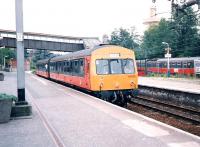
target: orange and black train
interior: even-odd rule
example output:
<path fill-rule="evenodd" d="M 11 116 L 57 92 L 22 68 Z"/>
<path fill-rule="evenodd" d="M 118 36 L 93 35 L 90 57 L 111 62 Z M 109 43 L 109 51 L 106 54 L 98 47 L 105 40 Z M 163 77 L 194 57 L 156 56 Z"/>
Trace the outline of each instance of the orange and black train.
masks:
<path fill-rule="evenodd" d="M 36 74 L 43 77 L 62 82 L 72 85 L 91 92 L 102 99 L 109 101 L 116 104 L 122 105 L 126 105 L 128 97 L 136 96 L 138 92 L 138 76 L 136 64 L 134 51 L 129 49 L 117 46 L 109 45 L 102 46 L 98 46 L 91 49 L 87 49 L 52 58 L 48 59 L 40 60 L 37 63 L 37 67 Z"/>

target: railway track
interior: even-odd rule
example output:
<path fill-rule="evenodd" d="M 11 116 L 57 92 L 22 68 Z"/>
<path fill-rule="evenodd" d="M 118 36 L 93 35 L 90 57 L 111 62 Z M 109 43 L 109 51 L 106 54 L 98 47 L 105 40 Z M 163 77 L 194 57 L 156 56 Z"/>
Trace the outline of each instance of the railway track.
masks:
<path fill-rule="evenodd" d="M 199 124 L 200 124 L 200 113 L 197 111 L 182 107 L 165 103 L 166 102 L 162 102 L 156 99 L 150 98 L 143 96 L 139 96 L 137 97 L 131 98 L 129 102 L 131 104 L 135 104 L 150 108 L 155 110 L 163 112 L 171 115 L 180 117 L 187 120 L 192 121 L 192 123 Z"/>

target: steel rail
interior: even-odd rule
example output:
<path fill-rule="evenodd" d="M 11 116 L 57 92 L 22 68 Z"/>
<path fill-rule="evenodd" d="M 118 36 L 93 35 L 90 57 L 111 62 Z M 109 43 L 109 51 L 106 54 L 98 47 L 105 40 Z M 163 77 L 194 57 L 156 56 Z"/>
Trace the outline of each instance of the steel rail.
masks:
<path fill-rule="evenodd" d="M 153 109 L 167 113 L 173 115 L 186 119 L 192 121 L 196 123 L 200 123 L 200 113 L 197 111 L 181 107 L 160 102 L 151 98 L 140 96 L 129 99 L 131 100 L 128 102 L 132 104 L 134 103 L 137 104 Z"/>

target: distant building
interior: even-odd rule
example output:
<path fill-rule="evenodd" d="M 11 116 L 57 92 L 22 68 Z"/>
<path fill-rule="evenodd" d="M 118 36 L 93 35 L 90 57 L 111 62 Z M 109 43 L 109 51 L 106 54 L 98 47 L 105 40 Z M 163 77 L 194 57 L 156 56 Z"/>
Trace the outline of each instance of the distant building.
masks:
<path fill-rule="evenodd" d="M 157 17 L 156 12 L 156 6 L 155 5 L 151 7 L 150 10 L 150 14 L 149 18 L 145 19 L 143 23 L 145 26 L 146 24 L 146 29 L 147 29 L 152 26 L 157 25 L 159 24 L 160 18 Z"/>
<path fill-rule="evenodd" d="M 102 38 L 102 42 L 105 44 L 109 44 L 109 36 L 105 34 L 104 34 Z"/>
<path fill-rule="evenodd" d="M 10 68 L 10 71 L 17 71 L 17 61 L 15 59 L 11 59 L 13 60 L 10 60 L 8 68 Z M 30 69 L 30 62 L 27 58 L 24 63 L 25 69 L 25 71 L 29 71 Z"/>

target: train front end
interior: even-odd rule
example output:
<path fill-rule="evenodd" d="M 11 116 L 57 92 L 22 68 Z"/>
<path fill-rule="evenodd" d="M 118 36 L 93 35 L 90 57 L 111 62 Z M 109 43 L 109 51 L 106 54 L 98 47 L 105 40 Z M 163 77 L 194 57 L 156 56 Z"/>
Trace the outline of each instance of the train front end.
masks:
<path fill-rule="evenodd" d="M 198 60 L 194 60 L 194 61 L 195 75 L 198 77 L 200 77 L 200 59 L 196 59 Z"/>
<path fill-rule="evenodd" d="M 133 51 L 122 47 L 114 46 L 106 46 L 96 50 L 91 54 L 91 66 L 90 64 L 91 71 L 90 76 L 91 82 L 91 90 L 95 92 L 98 96 L 107 101 L 123 106 L 127 104 L 127 101 L 129 97 L 136 96 L 138 92 L 138 74 L 136 66 L 135 56 Z"/>

